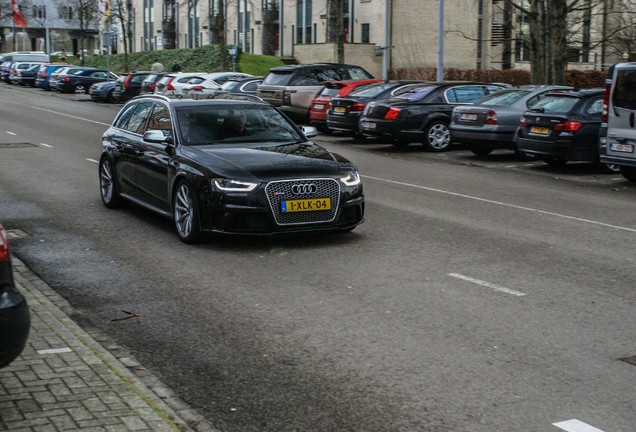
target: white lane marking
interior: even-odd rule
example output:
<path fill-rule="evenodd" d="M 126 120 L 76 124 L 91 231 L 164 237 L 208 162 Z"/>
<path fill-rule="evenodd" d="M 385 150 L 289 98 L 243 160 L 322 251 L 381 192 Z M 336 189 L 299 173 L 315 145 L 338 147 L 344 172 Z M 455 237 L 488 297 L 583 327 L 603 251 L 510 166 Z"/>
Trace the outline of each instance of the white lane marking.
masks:
<path fill-rule="evenodd" d="M 110 126 L 110 124 L 92 120 L 59 112 L 42 108 L 34 106 L 27 106 L 34 109 L 43 111 L 68 117 L 93 123 L 106 126 Z"/>
<path fill-rule="evenodd" d="M 448 276 L 454 277 L 460 279 L 493 289 L 498 291 L 517 296 L 524 296 L 527 294 L 500 286 L 484 281 L 476 279 L 470 277 L 455 273 L 449 273 Z"/>
<path fill-rule="evenodd" d="M 16 133 L 8 131 L 6 131 L 7 134 L 15 136 L 17 135 Z"/>
<path fill-rule="evenodd" d="M 585 423 L 575 419 L 554 423 L 553 425 L 563 430 L 570 432 L 603 432 L 602 430 L 589 425 Z"/>
<path fill-rule="evenodd" d="M 534 208 L 516 205 L 468 195 L 444 190 L 427 187 L 403 182 L 375 177 L 366 175 L 362 175 L 361 177 L 380 181 L 395 184 L 421 189 L 474 200 L 487 203 L 538 213 L 577 221 L 596 225 L 615 229 L 629 232 L 636 233 L 636 228 L 632 228 L 614 225 L 592 220 L 566 215 Z"/>
<path fill-rule="evenodd" d="M 52 354 L 63 353 L 72 352 L 71 348 L 66 347 L 62 348 L 48 349 L 38 350 L 38 354 Z"/>
<path fill-rule="evenodd" d="M 100 162 L 94 159 L 88 158 L 86 160 L 90 162 L 92 162 L 97 164 Z"/>
<path fill-rule="evenodd" d="M 53 148 L 53 146 L 45 143 L 40 143 L 41 146 L 49 148 Z"/>

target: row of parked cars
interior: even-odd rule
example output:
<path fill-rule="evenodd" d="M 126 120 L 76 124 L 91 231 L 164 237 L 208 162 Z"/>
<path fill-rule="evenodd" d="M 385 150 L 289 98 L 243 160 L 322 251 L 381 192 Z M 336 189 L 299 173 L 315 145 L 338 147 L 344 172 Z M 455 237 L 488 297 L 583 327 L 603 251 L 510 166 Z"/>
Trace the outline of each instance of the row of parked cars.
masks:
<path fill-rule="evenodd" d="M 110 71 L 52 63 L 37 65 L 27 64 L 11 66 L 11 72 L 3 71 L 3 78 L 9 82 L 80 94 L 89 94 L 94 101 L 124 102 L 140 94 L 189 94 L 208 95 L 220 92 L 240 93 L 256 96 L 278 108 L 298 123 L 309 123 L 325 133 L 339 132 L 359 138 L 381 139 L 399 147 L 419 142 L 430 152 L 448 151 L 454 144 L 464 144 L 478 157 L 484 157 L 497 149 L 508 149 L 525 158 L 537 158 L 551 165 L 561 165 L 571 161 L 594 162 L 602 172 L 628 172 L 628 168 L 621 169 L 619 164 L 600 159 L 607 146 L 598 145 L 609 94 L 602 89 L 578 89 L 566 86 L 528 86 L 514 87 L 501 83 L 475 82 L 433 82 L 418 80 L 385 81 L 376 79 L 360 66 L 328 63 L 275 67 L 263 78 L 235 72 L 202 73 L 198 72 L 161 73 L 146 71 L 116 75 Z M 19 74 L 29 74 L 36 70 L 35 78 L 25 78 Z M 616 145 L 612 149 L 629 148 Z"/>
<path fill-rule="evenodd" d="M 514 87 L 500 83 L 475 82 L 384 81 L 366 77 L 357 79 L 329 80 L 322 82 L 308 82 L 308 76 L 318 76 L 301 69 L 317 68 L 316 64 L 278 68 L 270 72 L 258 88 L 257 95 L 278 107 L 293 118 L 300 118 L 300 122 L 307 121 L 323 132 L 347 134 L 353 137 L 379 139 L 400 147 L 415 143 L 422 144 L 426 150 L 436 152 L 447 151 L 455 144 L 463 144 L 479 157 L 485 157 L 496 149 L 508 149 L 527 159 L 539 159 L 551 165 L 562 165 L 570 161 L 590 162 L 598 166 L 601 172 L 627 172 L 621 165 L 600 161 L 604 148 L 598 144 L 608 95 L 604 89 L 578 89 L 566 86 L 533 85 Z M 320 67 L 330 70 L 332 75 L 361 75 L 356 66 L 327 64 Z M 301 100 L 309 100 L 307 95 L 313 93 L 308 104 L 303 105 Z"/>

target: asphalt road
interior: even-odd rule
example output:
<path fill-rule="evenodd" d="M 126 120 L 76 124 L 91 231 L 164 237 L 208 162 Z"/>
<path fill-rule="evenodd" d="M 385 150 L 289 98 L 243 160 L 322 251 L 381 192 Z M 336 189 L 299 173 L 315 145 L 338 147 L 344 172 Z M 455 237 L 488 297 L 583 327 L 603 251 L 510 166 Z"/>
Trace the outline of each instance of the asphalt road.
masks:
<path fill-rule="evenodd" d="M 27 236 L 14 241 L 14 253 L 66 298 L 79 311 L 74 318 L 83 326 L 96 326 L 130 349 L 139 361 L 222 431 L 378 431 L 485 432 L 572 431 L 633 432 L 636 421 L 636 366 L 620 359 L 635 356 L 636 224 L 636 186 L 615 175 L 600 174 L 583 163 L 554 169 L 537 162 L 522 162 L 503 151 L 481 161 L 462 148 L 443 154 L 428 154 L 415 144 L 403 151 L 384 144 L 321 136 L 317 141 L 353 160 L 362 172 L 367 202 L 367 221 L 350 234 L 271 238 L 215 238 L 202 245 L 190 246 L 180 243 L 170 222 L 133 206 L 116 212 L 103 207 L 99 198 L 97 168 L 102 135 L 119 106 L 93 103 L 87 98 L 1 84 L 0 89 L 0 219 L 10 229 L 23 229 Z M 124 309 L 139 312 L 140 318 L 113 322 Z"/>

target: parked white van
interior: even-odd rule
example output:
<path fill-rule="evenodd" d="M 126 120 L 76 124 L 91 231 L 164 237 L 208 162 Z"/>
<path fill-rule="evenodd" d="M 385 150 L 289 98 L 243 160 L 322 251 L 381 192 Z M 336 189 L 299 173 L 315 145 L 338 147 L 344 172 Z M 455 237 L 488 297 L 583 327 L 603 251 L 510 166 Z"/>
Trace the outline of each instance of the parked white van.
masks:
<path fill-rule="evenodd" d="M 636 181 L 636 63 L 621 63 L 613 65 L 609 68 L 604 103 L 604 111 L 600 139 L 600 160 L 605 163 L 619 166 L 621 174 L 630 181 Z"/>
<path fill-rule="evenodd" d="M 7 53 L 0 55 L 0 63 L 7 61 L 22 62 L 40 62 L 44 63 L 50 61 L 50 55 L 42 51 L 34 51 L 30 52 L 15 52 Z"/>

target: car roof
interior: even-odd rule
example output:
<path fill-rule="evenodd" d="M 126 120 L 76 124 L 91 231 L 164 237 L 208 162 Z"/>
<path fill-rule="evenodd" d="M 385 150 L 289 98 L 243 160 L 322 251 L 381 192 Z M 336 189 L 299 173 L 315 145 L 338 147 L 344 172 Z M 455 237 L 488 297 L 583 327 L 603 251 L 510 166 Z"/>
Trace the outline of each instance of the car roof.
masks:
<path fill-rule="evenodd" d="M 278 66 L 270 68 L 269 72 L 291 72 L 295 71 L 299 69 L 307 68 L 322 67 L 328 68 L 347 67 L 353 67 L 362 68 L 362 66 L 349 64 L 335 63 L 312 63 L 310 64 L 294 65 Z"/>
<path fill-rule="evenodd" d="M 131 100 L 153 100 L 167 102 L 172 106 L 181 106 L 203 104 L 228 104 L 226 105 L 238 104 L 247 102 L 267 106 L 272 106 L 258 97 L 246 94 L 226 93 L 218 93 L 209 95 L 187 94 L 166 95 L 152 94 L 137 96 Z"/>

